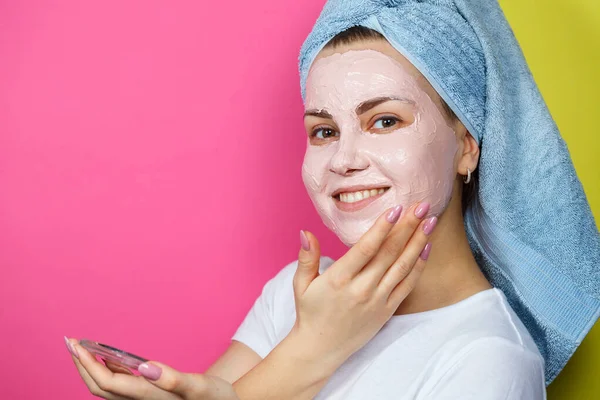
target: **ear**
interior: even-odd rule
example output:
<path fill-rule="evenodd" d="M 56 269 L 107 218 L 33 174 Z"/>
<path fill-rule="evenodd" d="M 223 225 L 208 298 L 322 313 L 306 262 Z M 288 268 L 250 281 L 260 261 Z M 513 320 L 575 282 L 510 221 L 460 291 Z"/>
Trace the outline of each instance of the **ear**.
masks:
<path fill-rule="evenodd" d="M 480 152 L 479 146 L 473 136 L 465 129 L 465 133 L 462 137 L 462 154 L 459 159 L 458 164 L 457 172 L 462 175 L 466 176 L 468 172 L 467 169 L 469 169 L 472 173 L 476 169 L 478 164 Z"/>

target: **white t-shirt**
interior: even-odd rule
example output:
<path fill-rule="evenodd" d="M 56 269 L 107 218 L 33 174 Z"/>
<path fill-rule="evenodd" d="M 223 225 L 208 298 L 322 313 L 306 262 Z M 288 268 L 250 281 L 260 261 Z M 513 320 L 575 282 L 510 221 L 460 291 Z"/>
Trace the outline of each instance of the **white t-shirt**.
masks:
<path fill-rule="evenodd" d="M 453 305 L 430 311 L 392 317 L 371 341 L 353 355 L 334 373 L 315 399 L 370 400 L 374 399 L 465 400 L 509 400 L 520 399 L 533 400 L 546 399 L 544 375 L 544 361 L 529 333 L 509 305 L 503 293 L 497 287 L 478 293 Z M 292 281 L 298 262 L 292 262 L 265 285 L 262 293 L 232 338 L 248 346 L 263 358 L 289 333 L 295 322 L 295 306 Z M 322 256 L 320 268 L 321 273 L 335 261 Z"/>

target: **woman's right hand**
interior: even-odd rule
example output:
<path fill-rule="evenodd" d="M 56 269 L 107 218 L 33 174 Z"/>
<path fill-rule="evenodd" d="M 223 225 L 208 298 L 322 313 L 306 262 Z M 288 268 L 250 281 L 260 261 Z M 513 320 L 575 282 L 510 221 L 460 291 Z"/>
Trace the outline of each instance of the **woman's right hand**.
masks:
<path fill-rule="evenodd" d="M 336 368 L 371 339 L 391 317 L 401 303 L 415 287 L 424 268 L 431 246 L 427 241 L 438 219 L 434 217 L 422 220 L 429 208 L 428 204 L 423 203 L 414 206 L 398 221 L 401 210 L 400 206 L 387 210 L 349 251 L 319 276 L 320 247 L 315 236 L 307 232 L 301 232 L 302 249 L 299 254 L 298 268 L 294 277 L 294 291 L 297 317 L 292 333 L 304 343 L 310 343 L 310 350 Z"/>

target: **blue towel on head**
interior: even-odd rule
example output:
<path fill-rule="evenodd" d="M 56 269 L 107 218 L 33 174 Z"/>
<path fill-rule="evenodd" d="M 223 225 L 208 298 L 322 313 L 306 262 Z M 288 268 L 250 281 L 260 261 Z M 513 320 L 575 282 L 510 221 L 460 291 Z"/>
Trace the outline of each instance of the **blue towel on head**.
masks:
<path fill-rule="evenodd" d="M 547 385 L 557 376 L 600 315 L 600 237 L 580 182 L 577 177 L 567 149 L 534 81 L 518 44 L 496 0 L 329 0 L 301 49 L 299 61 L 302 93 L 304 98 L 306 78 L 311 65 L 319 51 L 337 34 L 353 26 L 364 26 L 378 31 L 425 76 L 477 140 L 481 149 L 478 194 L 465 213 L 465 226 L 472 249 L 480 266 L 492 284 L 505 292 L 511 306 L 529 330 L 545 360 Z"/>

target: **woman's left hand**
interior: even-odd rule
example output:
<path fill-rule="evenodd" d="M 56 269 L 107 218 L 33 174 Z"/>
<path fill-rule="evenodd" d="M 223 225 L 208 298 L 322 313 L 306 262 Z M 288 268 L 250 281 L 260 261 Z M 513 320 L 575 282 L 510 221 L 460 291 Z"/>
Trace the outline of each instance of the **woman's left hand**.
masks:
<path fill-rule="evenodd" d="M 67 339 L 67 346 L 71 352 L 72 358 L 81 376 L 91 393 L 95 396 L 109 400 L 203 400 L 239 400 L 231 384 L 221 378 L 200 374 L 190 374 L 177 371 L 163 364 L 154 361 L 142 364 L 139 369 L 143 376 L 136 376 L 127 370 L 118 366 L 108 364 L 108 367 L 97 361 L 95 357 L 73 339 Z"/>

